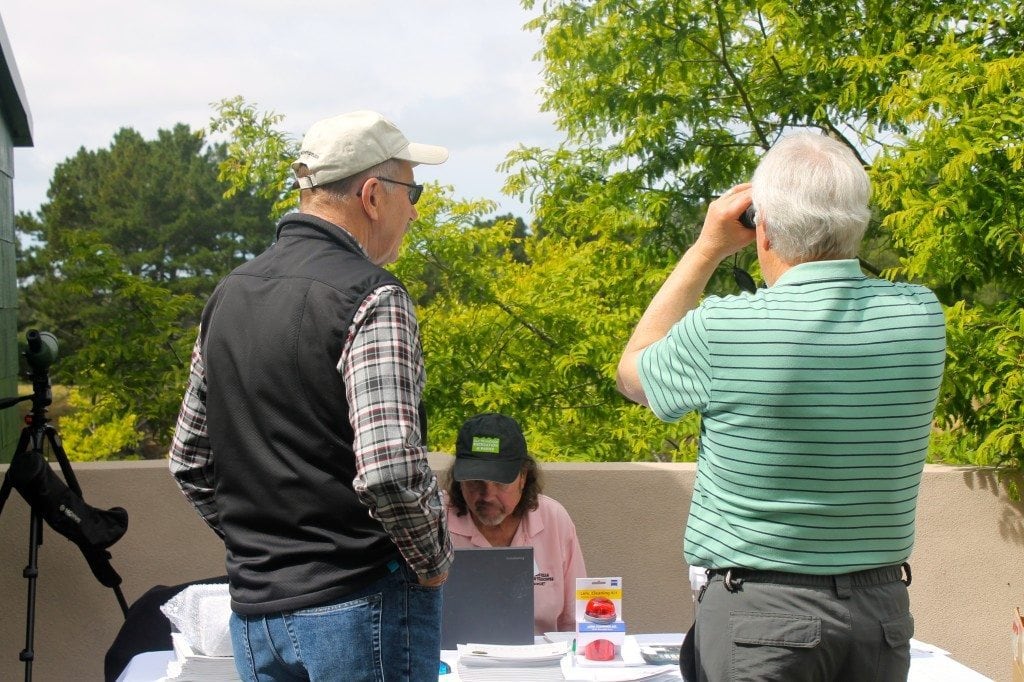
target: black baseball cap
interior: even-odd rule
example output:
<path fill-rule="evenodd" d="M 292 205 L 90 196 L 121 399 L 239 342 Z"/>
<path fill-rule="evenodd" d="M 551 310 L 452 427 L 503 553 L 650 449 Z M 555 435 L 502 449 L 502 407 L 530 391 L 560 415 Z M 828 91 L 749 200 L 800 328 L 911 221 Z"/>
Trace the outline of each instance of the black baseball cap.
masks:
<path fill-rule="evenodd" d="M 483 480 L 509 484 L 517 477 L 528 455 L 525 438 L 517 421 L 510 417 L 496 413 L 484 413 L 470 418 L 462 425 L 457 438 L 453 476 L 455 481 Z"/>

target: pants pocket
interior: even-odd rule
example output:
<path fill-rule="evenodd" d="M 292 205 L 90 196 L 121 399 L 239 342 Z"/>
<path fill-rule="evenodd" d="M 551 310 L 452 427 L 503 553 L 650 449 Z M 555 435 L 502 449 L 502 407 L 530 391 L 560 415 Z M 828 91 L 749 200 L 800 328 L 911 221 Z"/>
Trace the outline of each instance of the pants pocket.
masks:
<path fill-rule="evenodd" d="M 793 680 L 806 679 L 809 665 L 814 657 L 814 650 L 821 642 L 822 621 L 819 617 L 800 614 L 734 612 L 730 614 L 731 680 L 737 682 L 743 680 Z"/>
<path fill-rule="evenodd" d="M 892 648 L 896 648 L 909 646 L 909 640 L 913 637 L 914 631 L 914 621 L 912 615 L 908 613 L 881 623 L 882 630 L 886 643 Z"/>
<path fill-rule="evenodd" d="M 382 682 L 385 678 L 383 648 L 382 619 L 383 595 L 376 593 L 350 600 L 296 611 L 286 617 L 289 628 L 289 637 L 310 680 L 351 680 L 355 682 Z"/>
<path fill-rule="evenodd" d="M 914 621 L 911 614 L 907 613 L 880 623 L 884 642 L 881 647 L 879 655 L 879 666 L 877 678 L 880 682 L 887 682 L 891 680 L 905 680 L 910 664 L 910 646 L 909 642 L 914 633 Z"/>

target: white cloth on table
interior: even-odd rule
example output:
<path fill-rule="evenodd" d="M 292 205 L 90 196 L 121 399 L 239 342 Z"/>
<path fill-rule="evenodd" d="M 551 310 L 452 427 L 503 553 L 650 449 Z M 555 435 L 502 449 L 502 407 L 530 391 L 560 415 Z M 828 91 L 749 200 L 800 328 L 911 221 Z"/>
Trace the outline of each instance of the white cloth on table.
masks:
<path fill-rule="evenodd" d="M 161 610 L 168 618 L 178 632 L 182 633 L 195 653 L 206 656 L 232 656 L 233 652 L 229 627 L 230 610 L 230 600 L 227 583 L 191 585 L 180 592 L 162 606 Z"/>

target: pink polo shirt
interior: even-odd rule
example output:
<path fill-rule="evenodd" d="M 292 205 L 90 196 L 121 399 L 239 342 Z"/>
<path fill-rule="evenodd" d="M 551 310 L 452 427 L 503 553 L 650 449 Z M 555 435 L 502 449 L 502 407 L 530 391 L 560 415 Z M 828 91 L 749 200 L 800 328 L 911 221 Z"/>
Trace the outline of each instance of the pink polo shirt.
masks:
<path fill-rule="evenodd" d="M 511 546 L 532 546 L 534 550 L 534 588 L 535 634 L 557 631 L 573 631 L 575 627 L 575 579 L 587 575 L 575 527 L 568 513 L 559 502 L 540 494 L 537 509 L 528 513 L 522 520 L 512 540 Z M 491 545 L 475 526 L 469 513 L 459 517 L 450 506 L 447 510 L 447 521 L 453 547 L 490 547 Z"/>

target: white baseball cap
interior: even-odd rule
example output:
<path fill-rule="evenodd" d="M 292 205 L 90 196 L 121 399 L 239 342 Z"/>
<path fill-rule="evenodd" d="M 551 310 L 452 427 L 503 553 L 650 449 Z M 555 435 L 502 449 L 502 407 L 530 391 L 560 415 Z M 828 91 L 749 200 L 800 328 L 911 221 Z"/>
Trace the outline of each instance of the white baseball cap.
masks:
<path fill-rule="evenodd" d="M 313 124 L 304 136 L 298 159 L 291 164 L 294 172 L 303 164 L 308 168 L 309 174 L 296 180 L 296 186 L 305 189 L 326 184 L 347 178 L 390 159 L 406 160 L 414 164 L 441 164 L 449 158 L 449 151 L 444 147 L 409 142 L 396 126 L 377 112 L 360 110 L 321 120 Z"/>

